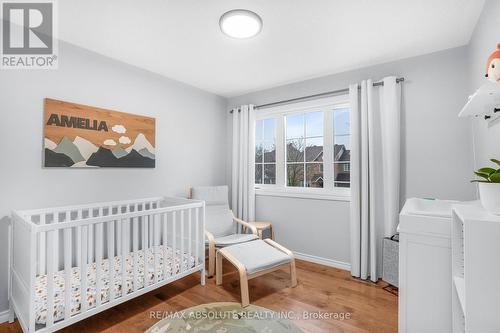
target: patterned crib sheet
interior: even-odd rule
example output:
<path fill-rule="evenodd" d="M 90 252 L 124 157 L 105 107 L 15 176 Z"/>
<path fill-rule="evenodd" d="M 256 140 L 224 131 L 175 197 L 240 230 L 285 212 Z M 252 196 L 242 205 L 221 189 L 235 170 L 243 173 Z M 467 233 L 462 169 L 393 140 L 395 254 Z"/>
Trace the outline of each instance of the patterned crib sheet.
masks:
<path fill-rule="evenodd" d="M 166 247 L 162 245 L 154 247 L 158 262 L 156 273 L 157 281 L 162 281 L 164 274 L 164 264 L 163 254 L 166 249 L 167 278 L 180 272 L 180 264 L 181 252 L 176 250 L 175 260 L 173 257 L 173 251 L 171 247 Z M 125 281 L 126 294 L 134 291 L 134 268 L 133 266 L 134 254 L 137 254 L 137 278 L 135 282 L 139 289 L 144 287 L 144 250 L 130 253 L 126 256 L 125 268 L 126 272 Z M 37 324 L 45 324 L 47 316 L 47 275 L 37 275 L 35 289 L 35 316 Z M 54 322 L 64 318 L 65 308 L 64 292 L 65 290 L 65 271 L 63 270 L 54 274 L 54 306 L 53 311 Z M 81 311 L 80 274 L 80 267 L 73 267 L 71 271 L 71 290 L 70 311 L 71 315 L 75 315 Z M 95 262 L 87 266 L 87 285 L 86 300 L 89 309 L 96 306 L 96 264 Z M 109 288 L 110 284 L 109 263 L 109 259 L 103 259 L 101 263 L 101 303 L 108 302 L 110 297 Z M 114 265 L 114 286 L 115 298 L 120 297 L 122 293 L 121 256 L 117 256 L 113 258 Z M 153 248 L 147 248 L 147 255 L 148 271 L 146 275 L 150 285 L 154 282 L 154 259 Z M 195 258 L 186 253 L 183 257 L 183 269 L 187 270 L 195 266 Z"/>

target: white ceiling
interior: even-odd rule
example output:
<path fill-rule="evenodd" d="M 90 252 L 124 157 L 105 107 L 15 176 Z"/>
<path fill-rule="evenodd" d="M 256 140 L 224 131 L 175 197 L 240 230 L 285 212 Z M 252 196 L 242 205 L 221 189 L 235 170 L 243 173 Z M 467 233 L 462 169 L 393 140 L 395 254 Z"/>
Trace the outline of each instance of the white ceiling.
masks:
<path fill-rule="evenodd" d="M 186 83 L 223 96 L 229 97 L 261 89 L 375 64 L 418 55 L 467 44 L 485 0 L 246 0 L 59 0 L 59 35 L 61 39 L 110 57 Z M 220 16 L 225 12 L 236 8 L 249 9 L 259 14 L 264 22 L 262 34 L 247 40 L 232 40 L 220 32 L 218 24 Z"/>

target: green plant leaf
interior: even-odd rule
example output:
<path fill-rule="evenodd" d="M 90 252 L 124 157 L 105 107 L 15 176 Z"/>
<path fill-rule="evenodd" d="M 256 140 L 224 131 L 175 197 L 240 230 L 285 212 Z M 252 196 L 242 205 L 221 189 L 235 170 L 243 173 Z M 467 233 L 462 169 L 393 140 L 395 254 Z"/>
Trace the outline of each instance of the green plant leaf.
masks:
<path fill-rule="evenodd" d="M 490 159 L 490 161 L 498 165 L 499 167 L 500 165 L 500 161 L 496 159 Z"/>
<path fill-rule="evenodd" d="M 474 172 L 477 176 L 481 177 L 487 180 L 489 180 L 489 175 L 488 173 L 484 173 L 480 172 L 476 171 L 478 172 Z"/>
<path fill-rule="evenodd" d="M 482 174 L 484 174 L 491 175 L 491 174 L 496 172 L 498 170 L 492 169 L 494 168 L 485 167 L 478 170 L 478 172 Z"/>
<path fill-rule="evenodd" d="M 500 183 L 500 173 L 493 173 L 495 174 L 491 174 L 489 178 L 492 183 Z"/>

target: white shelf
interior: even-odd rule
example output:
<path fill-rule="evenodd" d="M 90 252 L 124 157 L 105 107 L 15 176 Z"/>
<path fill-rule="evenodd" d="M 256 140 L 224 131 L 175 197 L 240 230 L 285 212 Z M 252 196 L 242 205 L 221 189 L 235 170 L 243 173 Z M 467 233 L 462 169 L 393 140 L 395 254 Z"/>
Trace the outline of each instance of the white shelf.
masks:
<path fill-rule="evenodd" d="M 495 108 L 500 107 L 500 84 L 496 82 L 487 82 L 480 87 L 474 94 L 470 96 L 468 101 L 459 114 L 459 117 L 463 117 L 483 115 L 493 115 Z"/>
<path fill-rule="evenodd" d="M 466 313 L 465 308 L 465 281 L 463 277 L 455 276 L 454 276 L 453 280 L 454 284 L 459 300 L 462 310 L 463 313 Z"/>
<path fill-rule="evenodd" d="M 494 264 L 498 262 L 500 250 L 500 216 L 491 214 L 481 207 L 462 206 L 456 205 L 453 209 L 452 238 L 452 285 L 452 307 L 453 333 L 500 333 L 500 322 L 499 318 L 500 308 L 500 290 L 497 286 L 497 282 L 500 275 L 500 265 Z"/>

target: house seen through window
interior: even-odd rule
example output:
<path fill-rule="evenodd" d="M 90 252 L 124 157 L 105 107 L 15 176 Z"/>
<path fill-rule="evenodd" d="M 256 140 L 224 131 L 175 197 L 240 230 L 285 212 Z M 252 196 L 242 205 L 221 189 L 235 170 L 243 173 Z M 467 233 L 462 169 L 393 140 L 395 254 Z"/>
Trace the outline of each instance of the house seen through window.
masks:
<path fill-rule="evenodd" d="M 323 187 L 323 124 L 324 120 L 323 112 L 311 112 L 308 113 L 286 116 L 286 172 L 287 186 L 298 187 Z"/>
<path fill-rule="evenodd" d="M 255 184 L 275 184 L 276 182 L 276 119 L 265 119 L 256 121 L 256 127 L 255 140 L 256 144 L 255 151 Z"/>

